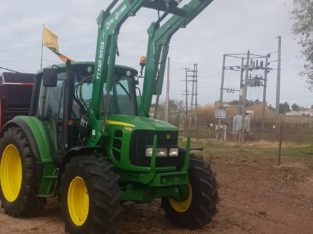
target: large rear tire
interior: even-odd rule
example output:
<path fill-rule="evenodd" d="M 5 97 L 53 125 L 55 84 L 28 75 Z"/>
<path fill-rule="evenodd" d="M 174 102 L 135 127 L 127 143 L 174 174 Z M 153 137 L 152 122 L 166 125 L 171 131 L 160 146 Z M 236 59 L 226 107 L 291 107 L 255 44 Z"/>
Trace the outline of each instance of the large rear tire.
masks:
<path fill-rule="evenodd" d="M 210 166 L 207 162 L 202 159 L 198 157 L 192 156 L 190 159 L 189 173 L 188 196 L 185 200 L 179 201 L 172 198 L 162 198 L 162 206 L 166 214 L 166 217 L 170 219 L 174 224 L 180 227 L 193 229 L 200 228 L 207 224 L 211 222 L 211 220 L 217 212 L 217 205 L 219 201 L 217 189 L 217 185 L 214 174 Z"/>
<path fill-rule="evenodd" d="M 118 177 L 113 170 L 113 165 L 104 158 L 105 157 L 92 155 L 93 156 L 80 156 L 72 158 L 67 164 L 64 172 L 62 176 L 62 181 L 60 197 L 65 223 L 65 231 L 70 233 L 81 234 L 90 233 L 94 234 L 107 233 L 114 233 L 119 215 L 122 211 L 122 207 L 120 201 L 120 195 L 121 193 L 118 184 Z"/>
<path fill-rule="evenodd" d="M 28 140 L 22 129 L 15 127 L 7 129 L 0 141 L 0 182 L 1 186 L 0 193 L 1 205 L 5 210 L 8 215 L 16 217 L 30 216 L 38 213 L 44 206 L 45 200 L 36 196 L 39 188 L 39 177 L 36 168 L 36 159 Z"/>

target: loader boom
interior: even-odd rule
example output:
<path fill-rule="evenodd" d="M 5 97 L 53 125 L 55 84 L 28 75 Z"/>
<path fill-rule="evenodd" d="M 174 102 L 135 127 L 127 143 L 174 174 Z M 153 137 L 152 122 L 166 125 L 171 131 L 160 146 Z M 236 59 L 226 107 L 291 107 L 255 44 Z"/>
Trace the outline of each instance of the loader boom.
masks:
<path fill-rule="evenodd" d="M 164 12 L 157 21 L 152 23 L 148 30 L 149 38 L 147 50 L 147 63 L 144 75 L 144 83 L 143 88 L 142 103 L 139 109 L 139 114 L 148 117 L 153 95 L 160 95 L 163 82 L 166 58 L 168 54 L 169 43 L 171 38 L 179 28 L 184 27 L 190 22 L 204 9 L 213 1 L 211 0 L 193 0 L 181 7 L 179 7 L 180 0 L 124 0 L 117 6 L 118 0 L 114 0 L 109 6 L 106 11 L 101 11 L 98 20 L 98 31 L 97 46 L 95 64 L 93 93 L 90 113 L 88 121 L 92 129 L 99 129 L 99 126 L 103 124 L 103 117 L 100 113 L 100 106 L 103 99 L 103 87 L 106 82 L 105 108 L 104 119 L 106 119 L 108 108 L 109 98 L 113 80 L 117 47 L 117 42 L 120 29 L 124 22 L 130 17 L 136 14 L 142 7 L 150 8 Z M 102 133 L 96 132 L 90 140 L 90 144 L 96 144 Z M 166 18 L 167 22 L 163 22 Z"/>
<path fill-rule="evenodd" d="M 162 22 L 162 17 L 156 22 L 152 23 L 149 29 L 148 28 L 149 39 L 147 55 L 147 66 L 145 71 L 143 91 L 142 102 L 142 110 L 145 116 L 148 117 L 152 99 L 152 95 L 161 95 L 167 56 L 168 55 L 169 43 L 172 37 L 180 28 L 185 27 L 204 9 L 213 1 L 211 0 L 193 0 L 181 8 L 183 13 L 182 15 L 174 15 L 160 26 Z M 165 12 L 164 14 L 164 18 L 169 13 Z"/>

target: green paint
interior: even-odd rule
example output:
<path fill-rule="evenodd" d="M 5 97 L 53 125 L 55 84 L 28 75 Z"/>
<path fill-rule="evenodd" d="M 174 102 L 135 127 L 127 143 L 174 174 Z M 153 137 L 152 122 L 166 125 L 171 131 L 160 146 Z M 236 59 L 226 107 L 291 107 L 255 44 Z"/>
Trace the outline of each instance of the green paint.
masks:
<path fill-rule="evenodd" d="M 38 195 L 40 197 L 50 197 L 54 195 L 55 195 L 56 189 L 56 184 L 59 174 L 59 172 L 54 163 L 45 163 L 44 165 L 44 169 L 43 174 L 40 185 L 40 187 Z"/>
<path fill-rule="evenodd" d="M 137 185 L 137 186 L 130 184 L 125 189 L 121 196 L 121 201 L 134 201 L 143 203 L 147 203 L 152 201 L 157 198 L 167 197 L 178 198 L 180 197 L 180 191 L 178 187 L 149 187 Z"/>
<path fill-rule="evenodd" d="M 50 163 L 53 162 L 52 153 L 51 155 L 52 150 L 51 145 L 49 138 L 50 133 L 48 132 L 44 123 L 44 122 L 35 117 L 29 116 L 16 116 L 15 119 L 26 123 L 27 125 L 31 130 L 34 136 L 37 143 L 38 148 L 40 156 L 42 162 L 46 163 Z"/>
<path fill-rule="evenodd" d="M 152 23 L 148 30 L 149 42 L 148 40 L 147 59 L 147 63 L 144 78 L 143 94 L 142 105 L 142 110 L 147 118 L 148 117 L 152 99 L 153 95 L 160 95 L 161 93 L 164 78 L 164 74 L 167 58 L 169 46 L 169 43 L 172 37 L 180 28 L 185 27 L 203 10 L 214 0 L 192 0 L 182 8 L 185 14 L 184 17 L 176 15 L 171 16 L 168 20 L 161 25 L 157 23 Z"/>
<path fill-rule="evenodd" d="M 54 163 L 52 155 L 53 149 L 52 150 L 53 145 L 49 137 L 55 133 L 55 131 L 49 131 L 50 125 L 42 121 L 35 117 L 29 116 L 18 116 L 14 119 L 26 123 L 29 128 L 32 132 L 38 147 L 39 155 L 44 168 L 43 167 L 43 172 L 39 189 L 38 196 L 44 197 L 48 197 L 52 195 L 54 191 L 53 189 L 55 185 L 56 181 L 58 177 L 58 172 L 55 164 Z"/>
<path fill-rule="evenodd" d="M 178 200 L 186 196 L 185 188 L 188 183 L 188 178 L 190 138 L 187 139 L 186 154 L 182 156 L 183 165 L 180 170 L 176 170 L 176 165 L 168 166 L 160 166 L 157 155 L 157 148 L 175 148 L 179 146 L 166 142 L 177 142 L 164 135 L 170 132 L 177 133 L 177 128 L 169 123 L 149 118 L 149 113 L 153 95 L 160 95 L 163 83 L 166 59 L 168 54 L 169 43 L 173 35 L 181 28 L 186 26 L 204 9 L 210 4 L 213 0 L 191 0 L 180 9 L 181 14 L 163 18 L 162 22 L 153 22 L 148 30 L 147 62 L 145 70 L 142 97 L 132 98 L 133 104 L 138 107 L 138 113 L 131 115 L 111 114 L 108 109 L 103 108 L 103 100 L 108 96 L 112 96 L 112 103 L 117 102 L 112 94 L 116 94 L 116 85 L 118 81 L 116 74 L 117 70 L 125 72 L 130 71 L 129 79 L 133 79 L 137 72 L 132 68 L 115 65 L 117 46 L 117 41 L 120 29 L 123 24 L 129 17 L 135 15 L 142 7 L 148 7 L 163 11 L 164 1 L 156 1 L 155 5 L 145 0 L 123 0 L 115 7 L 101 12 L 98 18 L 98 31 L 96 55 L 95 62 L 73 62 L 67 74 L 73 72 L 75 67 L 87 68 L 89 66 L 93 66 L 92 81 L 92 95 L 88 105 L 86 117 L 89 131 L 82 142 L 83 146 L 103 146 L 104 153 L 113 164 L 120 178 L 122 189 L 121 199 L 142 202 L 148 202 L 161 197 L 172 197 Z M 66 149 L 67 145 L 58 146 L 58 142 L 62 142 L 58 137 L 59 126 L 52 120 L 43 120 L 29 116 L 18 116 L 17 119 L 26 123 L 32 131 L 38 146 L 40 157 L 44 167 L 40 188 L 38 196 L 48 197 L 54 194 L 59 173 L 55 160 L 55 156 L 61 156 L 61 148 Z M 147 136 L 150 142 L 138 147 L 142 152 L 130 152 L 133 136 L 140 131 L 144 132 L 143 138 Z M 149 162 L 140 166 L 131 163 L 131 157 L 145 157 L 145 149 L 152 147 L 152 153 L 151 158 L 140 158 Z M 52 66 L 58 73 L 66 71 L 65 64 Z M 46 97 L 42 95 L 43 104 Z M 41 88 L 45 91 L 50 88 Z M 80 95 L 79 100 L 84 100 Z M 42 74 L 40 70 L 38 77 Z"/>

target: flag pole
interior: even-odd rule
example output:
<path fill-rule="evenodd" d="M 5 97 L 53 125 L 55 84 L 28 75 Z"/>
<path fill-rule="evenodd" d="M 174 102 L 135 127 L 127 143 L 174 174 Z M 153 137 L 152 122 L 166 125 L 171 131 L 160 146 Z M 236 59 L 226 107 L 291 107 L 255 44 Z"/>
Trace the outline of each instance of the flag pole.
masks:
<path fill-rule="evenodd" d="M 43 44 L 44 30 L 44 25 L 43 23 L 42 36 L 42 43 L 41 52 L 41 56 L 40 69 L 42 69 L 43 55 Z"/>

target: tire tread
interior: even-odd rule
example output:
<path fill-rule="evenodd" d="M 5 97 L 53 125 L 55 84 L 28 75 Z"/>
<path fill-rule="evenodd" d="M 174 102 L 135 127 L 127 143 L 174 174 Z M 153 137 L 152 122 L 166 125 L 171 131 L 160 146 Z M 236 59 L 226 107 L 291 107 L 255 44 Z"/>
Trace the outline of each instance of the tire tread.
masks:
<path fill-rule="evenodd" d="M 11 216 L 16 217 L 26 217 L 36 215 L 42 210 L 45 204 L 45 199 L 37 197 L 37 193 L 39 188 L 40 181 L 38 180 L 40 179 L 36 170 L 36 158 L 33 152 L 28 139 L 23 130 L 18 127 L 11 127 L 5 131 L 3 136 L 0 141 L 1 155 L 5 147 L 9 144 L 13 144 L 19 149 L 22 162 L 23 173 L 22 184 L 21 190 L 16 201 L 11 203 L 7 202 L 3 194 L 1 189 L 0 193 L 1 205 L 5 209 L 5 213 Z"/>
<path fill-rule="evenodd" d="M 166 214 L 166 217 L 170 219 L 174 224 L 180 227 L 194 229 L 202 227 L 210 222 L 217 212 L 217 205 L 219 201 L 217 188 L 217 184 L 215 179 L 215 175 L 211 168 L 209 164 L 201 158 L 194 156 L 190 156 L 189 177 L 192 185 L 193 193 L 192 202 L 191 207 L 187 211 L 180 213 L 174 210 L 171 206 L 169 202 L 168 198 L 162 199 L 162 206 Z"/>

